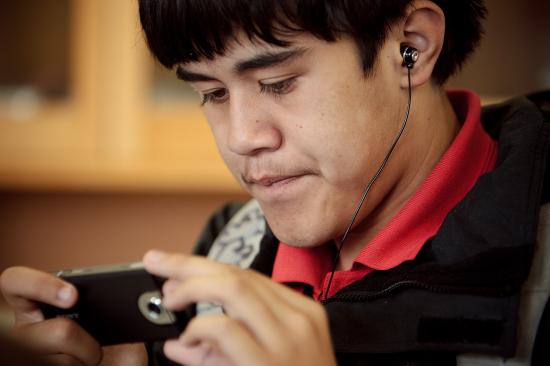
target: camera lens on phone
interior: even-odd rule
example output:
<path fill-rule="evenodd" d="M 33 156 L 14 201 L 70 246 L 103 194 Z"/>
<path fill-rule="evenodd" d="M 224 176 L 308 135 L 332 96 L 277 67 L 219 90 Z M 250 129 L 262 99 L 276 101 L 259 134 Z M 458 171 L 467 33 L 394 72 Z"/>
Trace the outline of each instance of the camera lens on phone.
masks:
<path fill-rule="evenodd" d="M 146 292 L 141 294 L 138 299 L 138 307 L 141 313 L 146 319 L 155 324 L 161 325 L 172 324 L 176 321 L 175 315 L 171 312 L 165 309 L 162 304 L 161 295 L 160 291 L 152 291 L 150 292 Z"/>
<path fill-rule="evenodd" d="M 162 310 L 160 306 L 155 300 L 157 300 L 157 298 L 150 298 L 152 299 L 148 302 L 147 307 L 150 316 L 154 318 L 158 318 L 161 314 Z"/>

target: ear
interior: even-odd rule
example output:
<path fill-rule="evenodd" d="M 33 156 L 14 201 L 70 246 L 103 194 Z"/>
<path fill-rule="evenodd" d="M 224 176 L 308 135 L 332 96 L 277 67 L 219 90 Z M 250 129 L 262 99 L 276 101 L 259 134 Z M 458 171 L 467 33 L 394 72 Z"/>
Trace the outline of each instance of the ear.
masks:
<path fill-rule="evenodd" d="M 400 43 L 416 48 L 419 52 L 419 56 L 417 61 L 411 71 L 411 83 L 413 87 L 419 86 L 427 83 L 431 80 L 431 76 L 440 53 L 443 46 L 445 30 L 445 17 L 441 8 L 431 1 L 420 0 L 412 2 L 408 9 L 400 30 Z M 401 88 L 408 88 L 407 72 L 406 67 L 401 67 L 402 71 Z M 396 49 L 399 54 L 400 62 L 402 62 L 399 45 Z"/>

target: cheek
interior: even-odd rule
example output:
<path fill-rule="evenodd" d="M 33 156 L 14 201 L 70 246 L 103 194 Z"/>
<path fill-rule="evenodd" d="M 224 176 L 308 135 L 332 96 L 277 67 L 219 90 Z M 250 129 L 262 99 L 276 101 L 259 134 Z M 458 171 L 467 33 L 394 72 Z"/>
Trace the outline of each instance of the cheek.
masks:
<path fill-rule="evenodd" d="M 318 156 L 323 172 L 327 179 L 337 185 L 342 185 L 349 188 L 364 184 L 364 178 L 372 175 L 379 165 L 392 140 L 394 134 L 391 114 L 395 113 L 385 103 L 386 97 L 384 88 L 367 87 L 342 83 L 331 88 L 332 93 L 318 100 L 313 107 L 318 111 L 316 125 L 317 135 L 315 141 Z"/>
<path fill-rule="evenodd" d="M 308 110 L 313 113 L 304 113 L 303 120 L 308 122 L 303 123 L 303 127 L 300 131 L 300 140 L 297 144 L 304 146 L 306 150 L 315 160 L 322 175 L 329 183 L 336 185 L 349 185 L 356 181 L 357 175 L 361 175 L 371 159 L 373 145 L 380 137 L 372 127 L 372 120 L 367 108 L 349 103 L 348 99 L 342 99 L 342 95 L 331 95 L 331 96 L 310 104 Z"/>

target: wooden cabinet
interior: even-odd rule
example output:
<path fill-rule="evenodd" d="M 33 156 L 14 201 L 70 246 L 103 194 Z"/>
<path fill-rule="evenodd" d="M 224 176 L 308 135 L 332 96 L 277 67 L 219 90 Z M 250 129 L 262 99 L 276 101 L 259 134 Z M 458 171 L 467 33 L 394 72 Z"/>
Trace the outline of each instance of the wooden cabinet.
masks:
<path fill-rule="evenodd" d="M 89 190 L 116 190 L 210 192 L 238 192 L 239 188 L 218 156 L 214 143 L 197 101 L 182 94 L 182 99 L 154 97 L 156 82 L 153 61 L 145 46 L 138 19 L 136 1 L 88 0 L 66 0 L 70 33 L 68 38 L 68 91 L 66 96 L 53 98 L 39 94 L 32 86 L 15 86 L 10 93 L 0 98 L 0 187 L 9 188 Z M 21 22 L 28 21 L 29 31 L 39 38 L 42 26 L 18 8 Z M 39 0 L 21 0 L 31 12 Z M 31 97 L 24 98 L 25 90 L 30 90 Z M 45 55 L 43 50 L 33 57 Z"/>

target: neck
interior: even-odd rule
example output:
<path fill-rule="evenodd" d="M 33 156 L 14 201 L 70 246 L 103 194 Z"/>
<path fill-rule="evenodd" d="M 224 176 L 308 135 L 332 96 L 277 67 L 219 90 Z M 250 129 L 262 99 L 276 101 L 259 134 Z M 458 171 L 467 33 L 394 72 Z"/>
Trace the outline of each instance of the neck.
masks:
<path fill-rule="evenodd" d="M 385 170 L 374 185 L 365 205 L 362 209 L 368 213 L 356 226 L 349 235 L 341 252 L 337 269 L 349 269 L 362 248 L 394 217 L 432 171 L 454 139 L 460 128 L 460 124 L 454 111 L 444 91 L 428 84 L 414 89 L 413 93 L 411 113 L 407 126 Z M 370 197 L 375 199 L 369 202 Z"/>

